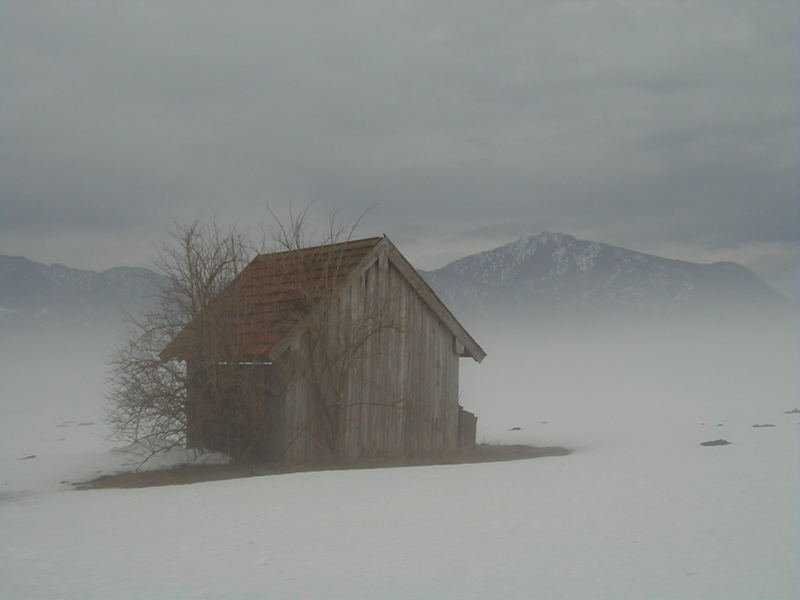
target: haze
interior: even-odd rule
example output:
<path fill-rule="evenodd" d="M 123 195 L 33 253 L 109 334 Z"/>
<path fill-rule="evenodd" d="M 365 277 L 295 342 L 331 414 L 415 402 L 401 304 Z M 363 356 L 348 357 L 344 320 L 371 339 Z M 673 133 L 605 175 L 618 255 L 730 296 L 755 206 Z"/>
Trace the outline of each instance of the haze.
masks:
<path fill-rule="evenodd" d="M 171 224 L 201 217 L 259 232 L 270 213 L 311 204 L 316 229 L 336 210 L 345 223 L 363 217 L 357 235 L 388 235 L 418 269 L 430 269 L 543 229 L 686 261 L 739 261 L 786 297 L 797 299 L 798 24 L 797 2 L 771 2 L 331 2 L 1 3 L 0 11 L 0 253 L 87 269 L 149 265 Z M 106 364 L 126 325 L 83 316 L 67 322 L 44 318 L 11 329 L 0 306 L 0 597 L 19 598 L 459 598 L 579 599 L 706 598 L 792 600 L 800 596 L 800 479 L 797 314 L 774 316 L 744 299 L 738 306 L 705 305 L 705 316 L 590 312 L 587 317 L 511 314 L 489 301 L 461 319 L 488 354 L 482 364 L 461 360 L 460 403 L 478 416 L 478 443 L 566 447 L 569 455 L 492 463 L 297 473 L 147 489 L 75 491 L 72 484 L 133 467 L 135 457 L 109 437 Z M 153 462 L 152 467 L 186 464 L 195 455 L 177 450 Z"/>
<path fill-rule="evenodd" d="M 797 6 L 794 2 L 345 2 L 255 3 L 3 3 L 0 7 L 0 108 L 0 252 L 85 268 L 146 265 L 169 224 L 203 214 L 245 224 L 264 222 L 267 201 L 277 210 L 315 200 L 323 214 L 335 209 L 351 220 L 376 203 L 360 230 L 366 235 L 387 233 L 420 269 L 440 267 L 449 260 L 545 229 L 625 247 L 692 261 L 732 260 L 745 264 L 787 295 L 795 295 L 793 266 L 797 248 L 798 79 Z"/>

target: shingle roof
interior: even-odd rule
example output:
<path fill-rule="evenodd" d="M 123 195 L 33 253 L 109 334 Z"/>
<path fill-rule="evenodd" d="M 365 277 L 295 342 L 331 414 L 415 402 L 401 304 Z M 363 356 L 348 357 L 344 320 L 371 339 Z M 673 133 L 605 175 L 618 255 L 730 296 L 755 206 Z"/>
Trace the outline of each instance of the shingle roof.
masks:
<path fill-rule="evenodd" d="M 291 251 L 259 255 L 253 259 L 220 295 L 214 301 L 208 310 L 180 332 L 161 353 L 161 359 L 182 358 L 191 355 L 200 331 L 211 323 L 219 331 L 225 331 L 228 338 L 227 348 L 218 359 L 240 359 L 244 357 L 265 357 L 274 345 L 292 331 L 307 314 L 314 301 L 340 286 L 383 238 L 377 237 Z"/>

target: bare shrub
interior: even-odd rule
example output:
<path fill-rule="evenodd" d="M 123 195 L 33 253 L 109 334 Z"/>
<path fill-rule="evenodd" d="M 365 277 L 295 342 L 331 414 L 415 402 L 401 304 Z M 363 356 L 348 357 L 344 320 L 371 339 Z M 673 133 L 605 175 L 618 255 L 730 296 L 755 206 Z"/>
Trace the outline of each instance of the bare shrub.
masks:
<path fill-rule="evenodd" d="M 187 413 L 198 408 L 189 404 L 190 390 L 201 390 L 214 400 L 209 410 L 224 404 L 223 373 L 227 367 L 216 358 L 234 350 L 237 341 L 211 321 L 193 328 L 192 347 L 204 369 L 189 373 L 182 361 L 160 359 L 160 352 L 191 323 L 202 323 L 197 318 L 211 307 L 213 301 L 247 264 L 254 253 L 253 245 L 243 233 L 235 228 L 223 229 L 213 222 L 207 223 L 196 220 L 188 225 L 177 225 L 170 232 L 170 241 L 160 248 L 154 266 L 170 281 L 154 300 L 153 307 L 144 314 L 130 318 L 127 338 L 109 360 L 108 396 L 110 403 L 109 418 L 115 439 L 131 444 L 145 451 L 145 460 L 154 454 L 191 443 L 192 432 L 187 430 Z M 245 405 L 241 419 L 252 419 L 255 408 Z"/>
<path fill-rule="evenodd" d="M 170 242 L 161 248 L 155 266 L 170 279 L 152 310 L 132 321 L 127 340 L 110 360 L 110 419 L 117 439 L 146 449 L 148 456 L 177 446 L 202 447 L 222 451 L 242 462 L 268 454 L 278 459 L 304 434 L 312 435 L 326 459 L 338 460 L 344 453 L 347 412 L 369 405 L 390 410 L 403 410 L 399 405 L 381 402 L 379 396 L 354 402 L 347 392 L 364 373 L 364 360 L 379 360 L 383 332 L 398 330 L 397 311 L 387 289 L 378 286 L 363 304 L 348 303 L 341 286 L 354 269 L 349 242 L 360 219 L 351 227 L 340 226 L 334 213 L 322 235 L 314 235 L 309 224 L 309 206 L 298 212 L 290 210 L 285 220 L 269 209 L 273 224 L 267 237 L 276 251 L 258 257 L 260 268 L 271 273 L 269 294 L 285 298 L 280 309 L 286 336 L 278 343 L 279 353 L 253 351 L 253 334 L 261 332 L 264 307 L 253 303 L 243 291 L 250 282 L 235 279 L 256 253 L 252 242 L 240 231 L 198 221 L 172 229 Z M 297 382 L 302 382 L 308 411 L 301 426 L 283 432 L 276 452 L 275 413 Z"/>

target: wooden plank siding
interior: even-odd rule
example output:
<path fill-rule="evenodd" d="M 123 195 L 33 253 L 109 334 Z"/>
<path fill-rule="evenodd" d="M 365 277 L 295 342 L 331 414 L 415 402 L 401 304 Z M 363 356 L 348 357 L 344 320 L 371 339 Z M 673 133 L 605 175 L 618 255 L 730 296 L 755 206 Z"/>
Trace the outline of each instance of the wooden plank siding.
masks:
<path fill-rule="evenodd" d="M 393 262 L 383 253 L 356 278 L 341 289 L 325 322 L 325 338 L 341 345 L 347 343 L 347 332 L 352 332 L 367 318 L 385 314 L 385 324 L 361 348 L 353 369 L 348 374 L 344 399 L 345 405 L 340 411 L 342 458 L 348 460 L 390 456 L 435 454 L 456 448 L 458 441 L 458 357 L 453 332 L 426 303 Z M 285 459 L 290 462 L 312 462 L 320 459 L 324 450 L 319 442 L 320 424 L 315 422 L 315 408 L 312 404 L 308 381 L 299 380 L 292 383 L 287 391 L 281 416 Z"/>
<path fill-rule="evenodd" d="M 223 451 L 241 458 L 253 448 L 259 452 L 253 458 L 298 463 L 439 454 L 459 447 L 459 356 L 481 361 L 486 354 L 389 240 L 384 237 L 257 257 L 221 295 L 222 300 L 182 331 L 162 353 L 162 360 L 185 359 L 190 376 L 187 411 L 187 432 L 190 445 Z M 212 351 L 198 347 L 204 324 L 235 333 L 234 344 Z M 357 348 L 354 363 L 344 368 L 337 362 L 345 350 Z M 258 427 L 244 408 L 263 407 Z M 326 423 L 326 413 L 334 416 L 334 427 Z M 328 441 L 332 431 L 335 435 L 334 453 Z M 365 342 L 353 341 L 370 332 Z M 303 287 L 312 281 L 311 294 Z"/>

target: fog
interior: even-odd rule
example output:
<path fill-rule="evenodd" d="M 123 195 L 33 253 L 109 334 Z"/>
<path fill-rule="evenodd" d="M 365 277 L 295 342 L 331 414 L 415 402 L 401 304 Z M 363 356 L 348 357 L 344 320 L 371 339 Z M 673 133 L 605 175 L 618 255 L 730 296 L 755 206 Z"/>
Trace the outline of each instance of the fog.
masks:
<path fill-rule="evenodd" d="M 789 410 L 798 405 L 798 344 L 795 324 L 748 321 L 718 323 L 586 322 L 579 325 L 523 323 L 514 328 L 475 319 L 465 323 L 488 354 L 481 365 L 467 359 L 461 359 L 460 400 L 465 407 L 478 415 L 478 442 L 513 442 L 581 448 L 617 443 L 619 438 L 684 425 L 704 427 L 709 437 L 721 437 L 727 421 L 774 420 L 777 406 Z M 0 341 L 2 434 L 0 444 L 4 457 L 33 452 L 41 441 L 53 452 L 98 451 L 109 448 L 105 393 L 106 361 L 123 336 L 124 326 L 82 326 L 8 332 Z M 91 435 L 73 435 L 72 424 L 92 422 Z"/>
<path fill-rule="evenodd" d="M 481 365 L 462 360 L 462 404 L 479 415 L 479 437 L 488 442 L 515 439 L 526 443 L 580 447 L 614 444 L 620 436 L 654 433 L 688 425 L 702 426 L 710 437 L 724 437 L 725 420 L 740 422 L 760 414 L 763 421 L 775 420 L 774 407 L 793 408 L 797 403 L 797 335 L 794 323 L 766 323 L 754 320 L 734 323 L 629 323 L 586 323 L 581 326 L 519 326 L 515 332 L 475 324 L 488 357 Z"/>
<path fill-rule="evenodd" d="M 466 323 L 489 354 L 481 365 L 462 359 L 461 402 L 478 414 L 478 441 L 563 446 L 573 450 L 570 455 L 496 463 L 302 473 L 138 490 L 71 491 L 68 482 L 83 481 L 125 465 L 108 440 L 103 415 L 104 359 L 120 332 L 99 329 L 18 333 L 0 339 L 0 531 L 0 596 L 33 598 L 138 597 L 255 597 L 268 588 L 277 597 L 308 598 L 381 597 L 611 599 L 702 597 L 794 599 L 800 589 L 797 573 L 796 508 L 799 499 L 798 414 L 783 414 L 797 406 L 797 351 L 792 323 L 780 329 L 740 324 L 722 329 L 696 323 L 679 327 L 607 324 L 518 327 L 512 332 L 477 322 Z M 733 445 L 703 449 L 699 443 L 726 439 Z"/>

